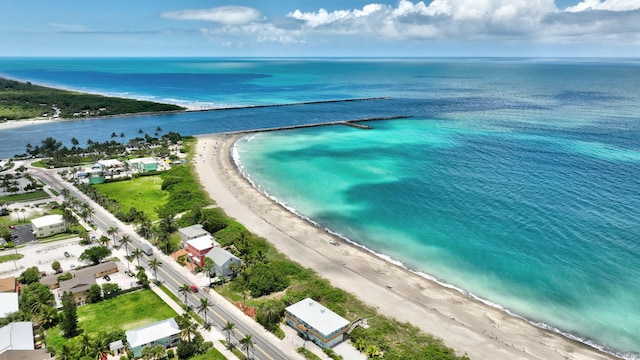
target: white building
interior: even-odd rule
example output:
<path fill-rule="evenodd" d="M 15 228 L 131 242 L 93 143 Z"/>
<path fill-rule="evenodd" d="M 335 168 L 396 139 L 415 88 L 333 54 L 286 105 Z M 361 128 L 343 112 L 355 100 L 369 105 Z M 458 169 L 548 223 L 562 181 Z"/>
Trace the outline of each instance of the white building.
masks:
<path fill-rule="evenodd" d="M 105 159 L 101 160 L 97 161 L 99 162 L 96 162 L 105 168 L 121 168 L 123 167 L 123 163 L 120 161 L 116 159 Z"/>
<path fill-rule="evenodd" d="M 160 345 L 166 348 L 177 346 L 180 340 L 180 335 L 181 331 L 173 318 L 169 318 L 146 326 L 131 330 L 125 332 L 128 344 L 136 357 L 140 357 L 142 349 L 147 346 L 153 346 Z"/>
<path fill-rule="evenodd" d="M 53 214 L 45 216 L 31 220 L 32 227 L 32 231 L 35 236 L 39 238 L 46 237 L 63 232 L 67 230 L 66 224 L 64 220 L 62 215 Z"/>
<path fill-rule="evenodd" d="M 204 226 L 200 224 L 196 224 L 187 227 L 178 229 L 179 234 L 181 242 L 185 243 L 189 240 L 195 239 L 204 236 L 212 235 L 202 227 Z"/>
<path fill-rule="evenodd" d="M 0 328 L 0 354 L 10 350 L 34 350 L 34 343 L 33 326 L 31 322 L 14 322 Z"/>
<path fill-rule="evenodd" d="M 285 320 L 287 324 L 293 328 L 304 337 L 323 348 L 330 348 L 346 340 L 350 322 L 339 315 L 309 297 L 295 304 L 291 305 L 285 309 Z"/>
<path fill-rule="evenodd" d="M 12 292 L 8 293 L 0 293 L 0 318 L 6 317 L 10 314 L 19 311 L 18 293 Z"/>

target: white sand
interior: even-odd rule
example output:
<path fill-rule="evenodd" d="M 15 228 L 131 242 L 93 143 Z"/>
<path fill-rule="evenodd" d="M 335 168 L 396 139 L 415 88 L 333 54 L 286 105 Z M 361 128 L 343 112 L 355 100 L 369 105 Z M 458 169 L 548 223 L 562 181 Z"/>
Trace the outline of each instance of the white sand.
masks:
<path fill-rule="evenodd" d="M 230 216 L 242 223 L 252 232 L 265 238 L 288 257 L 315 271 L 331 281 L 333 285 L 351 292 L 368 304 L 377 308 L 380 313 L 414 324 L 426 332 L 442 339 L 447 346 L 454 348 L 459 355 L 467 354 L 471 359 L 614 359 L 614 357 L 549 331 L 538 328 L 525 321 L 482 303 L 389 263 L 360 248 L 348 244 L 290 213 L 255 189 L 237 172 L 230 158 L 230 148 L 240 135 L 219 135 L 198 136 L 196 163 L 197 172 L 209 196 Z M 329 241 L 337 241 L 341 246 L 330 245 Z"/>
<path fill-rule="evenodd" d="M 0 122 L 0 131 L 27 126 L 36 125 L 40 125 L 46 123 L 58 121 L 63 121 L 62 119 L 44 118 L 32 118 L 34 119 L 15 120 L 11 120 Z"/>

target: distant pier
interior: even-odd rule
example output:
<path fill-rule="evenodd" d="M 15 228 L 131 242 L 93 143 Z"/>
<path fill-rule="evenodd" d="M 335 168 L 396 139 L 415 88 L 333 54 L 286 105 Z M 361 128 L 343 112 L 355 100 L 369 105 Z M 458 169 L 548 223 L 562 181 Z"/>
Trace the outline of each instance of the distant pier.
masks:
<path fill-rule="evenodd" d="M 233 134 L 252 133 L 276 131 L 297 129 L 336 125 L 341 125 L 367 130 L 373 129 L 370 125 L 360 124 L 361 122 L 376 121 L 403 119 L 409 118 L 412 116 L 392 116 L 390 117 L 376 117 L 357 119 L 327 122 L 308 124 L 304 124 L 260 129 L 242 130 L 230 132 L 225 132 L 228 134 Z"/>

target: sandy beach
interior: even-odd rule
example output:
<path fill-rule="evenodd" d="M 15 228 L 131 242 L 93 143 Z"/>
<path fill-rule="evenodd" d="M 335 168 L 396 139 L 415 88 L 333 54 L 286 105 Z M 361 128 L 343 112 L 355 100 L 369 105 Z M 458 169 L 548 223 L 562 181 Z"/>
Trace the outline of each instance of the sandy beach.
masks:
<path fill-rule="evenodd" d="M 0 122 L 0 130 L 4 130 L 34 125 L 39 125 L 52 122 L 58 121 L 62 121 L 61 119 L 45 118 L 32 118 L 34 119 L 14 120 L 9 120 Z"/>
<path fill-rule="evenodd" d="M 199 178 L 212 199 L 230 216 L 242 223 L 252 232 L 265 238 L 284 254 L 303 265 L 314 270 L 330 281 L 333 285 L 353 293 L 366 303 L 377 308 L 380 313 L 408 322 L 441 339 L 460 355 L 466 355 L 473 359 L 616 359 L 614 357 L 550 331 L 538 328 L 524 320 L 482 303 L 388 262 L 363 249 L 349 244 L 287 211 L 255 189 L 237 171 L 230 157 L 230 150 L 234 143 L 241 135 L 218 134 L 198 136 L 196 156 L 196 167 Z M 338 242 L 340 246 L 333 246 L 330 242 Z"/>

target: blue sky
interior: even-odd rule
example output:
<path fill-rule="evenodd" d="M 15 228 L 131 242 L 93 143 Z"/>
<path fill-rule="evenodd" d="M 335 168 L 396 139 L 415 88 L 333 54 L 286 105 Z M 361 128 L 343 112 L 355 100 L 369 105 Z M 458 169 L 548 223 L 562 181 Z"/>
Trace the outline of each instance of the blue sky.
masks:
<path fill-rule="evenodd" d="M 535 56 L 640 57 L 640 0 L 428 0 L 420 1 L 398 0 L 369 1 L 353 0 L 243 0 L 224 2 L 209 0 L 2 0 L 0 4 L 0 56 L 251 56 L 262 57 L 285 56 L 416 56 Z"/>

